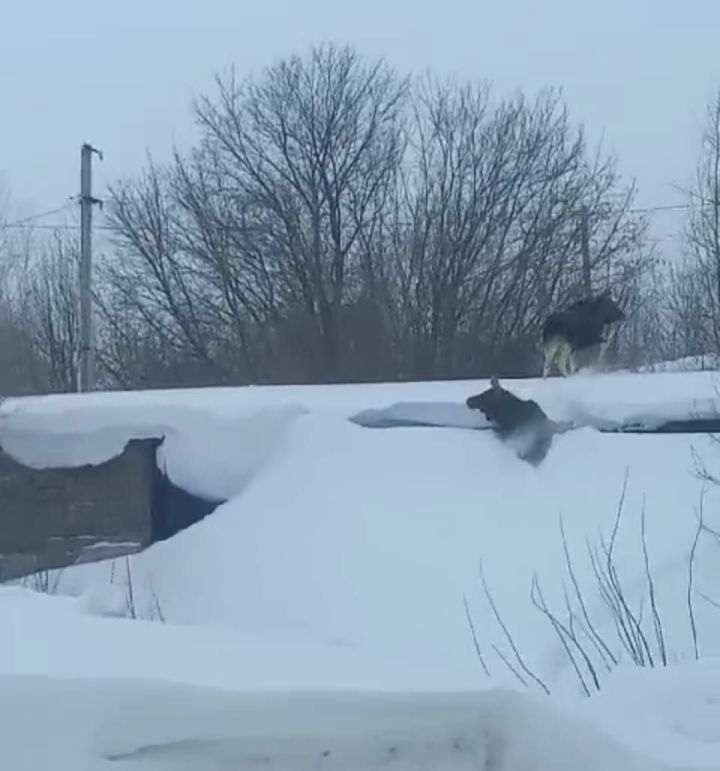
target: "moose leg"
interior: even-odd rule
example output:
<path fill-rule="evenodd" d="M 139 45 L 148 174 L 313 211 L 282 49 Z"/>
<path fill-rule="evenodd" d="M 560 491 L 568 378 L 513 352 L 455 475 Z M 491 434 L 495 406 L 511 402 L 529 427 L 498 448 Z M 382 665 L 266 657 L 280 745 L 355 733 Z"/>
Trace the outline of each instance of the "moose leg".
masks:
<path fill-rule="evenodd" d="M 546 379 L 550 371 L 552 362 L 551 358 L 547 350 L 542 351 L 544 355 L 543 370 L 542 375 L 543 379 Z"/>
<path fill-rule="evenodd" d="M 592 372 L 600 372 L 604 367 L 604 361 L 605 345 L 603 342 L 599 342 L 578 352 L 580 360 L 577 369 L 586 369 Z"/>
<path fill-rule="evenodd" d="M 542 376 L 544 380 L 550 373 L 553 363 L 557 356 L 560 346 L 560 341 L 556 339 L 550 339 L 543 343 L 542 348 L 544 359 Z"/>
<path fill-rule="evenodd" d="M 559 367 L 564 377 L 567 377 L 574 373 L 574 361 L 571 346 L 564 341 L 560 344 L 559 356 Z"/>
<path fill-rule="evenodd" d="M 597 354 L 595 362 L 595 370 L 602 372 L 605 368 L 605 358 L 607 350 L 608 342 L 602 341 L 598 346 Z"/>
<path fill-rule="evenodd" d="M 568 348 L 568 352 L 566 356 L 566 368 L 568 375 L 572 376 L 577 373 L 578 369 L 578 365 L 575 353 L 572 349 Z"/>

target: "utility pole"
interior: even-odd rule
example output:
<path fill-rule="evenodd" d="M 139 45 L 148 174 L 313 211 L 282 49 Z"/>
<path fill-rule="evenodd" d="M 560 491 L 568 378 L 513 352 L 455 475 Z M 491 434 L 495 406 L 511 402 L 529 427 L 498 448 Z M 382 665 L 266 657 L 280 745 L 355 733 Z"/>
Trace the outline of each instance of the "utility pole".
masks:
<path fill-rule="evenodd" d="M 591 298 L 592 294 L 592 286 L 591 263 L 589 240 L 589 213 L 586 205 L 582 205 L 580 209 L 581 242 L 582 262 L 582 274 L 585 294 L 587 299 Z"/>
<path fill-rule="evenodd" d="M 92 310 L 92 206 L 102 202 L 92 196 L 92 154 L 96 153 L 102 161 L 102 153 L 86 142 L 81 147 L 81 184 L 80 191 L 81 225 L 79 280 L 80 304 L 80 353 L 78 390 L 84 392 L 92 390 L 94 383 L 94 348 Z"/>

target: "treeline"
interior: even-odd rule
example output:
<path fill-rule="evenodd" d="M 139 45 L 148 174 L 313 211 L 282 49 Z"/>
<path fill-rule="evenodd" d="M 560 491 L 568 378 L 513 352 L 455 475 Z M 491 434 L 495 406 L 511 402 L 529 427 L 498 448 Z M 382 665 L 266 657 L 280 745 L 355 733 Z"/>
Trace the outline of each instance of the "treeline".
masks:
<path fill-rule="evenodd" d="M 647 222 L 633 211 L 635 188 L 623 182 L 615 160 L 587 146 L 582 127 L 572 120 L 557 91 L 549 88 L 536 96 L 495 94 L 486 83 L 403 77 L 382 62 L 368 61 L 351 48 L 328 45 L 277 62 L 255 77 L 238 79 L 233 72 L 218 78 L 213 91 L 194 105 L 200 139 L 191 150 L 149 164 L 139 177 L 118 181 L 111 189 L 104 223 L 111 228 L 112 246 L 98 262 L 96 274 L 97 348 L 100 386 L 125 388 L 217 384 L 323 382 L 526 375 L 539 373 L 538 329 L 552 308 L 583 296 L 580 208 L 587 207 L 593 289 L 610 288 L 628 310 L 629 319 L 614 342 L 615 362 L 629 367 L 660 357 L 717 350 L 720 336 L 720 226 L 707 242 L 720 211 L 720 195 L 716 196 L 715 220 L 697 216 L 689 221 L 689 262 L 669 270 L 659 262 L 647 234 Z M 74 390 L 77 365 L 77 243 L 66 234 L 4 247 L 11 269 L 3 278 L 1 338 L 7 370 L 0 377 L 0 391 Z M 697 178 L 706 195 L 716 166 L 708 160 Z M 705 159 L 712 144 L 710 129 L 702 154 Z M 716 113 L 714 153 L 718 153 Z"/>

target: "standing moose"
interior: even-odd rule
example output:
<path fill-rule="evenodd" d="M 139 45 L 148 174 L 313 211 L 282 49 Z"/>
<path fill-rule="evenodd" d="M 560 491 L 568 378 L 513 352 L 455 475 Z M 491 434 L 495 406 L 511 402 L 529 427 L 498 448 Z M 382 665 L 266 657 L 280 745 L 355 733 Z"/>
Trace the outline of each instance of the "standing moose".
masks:
<path fill-rule="evenodd" d="M 596 350 L 596 362 L 603 360 L 606 348 L 605 327 L 622 321 L 627 317 L 610 295 L 608 289 L 594 297 L 578 301 L 551 314 L 543 325 L 541 347 L 544 355 L 543 378 L 547 377 L 553 364 L 556 363 L 560 371 L 565 377 L 577 371 L 576 354 Z"/>

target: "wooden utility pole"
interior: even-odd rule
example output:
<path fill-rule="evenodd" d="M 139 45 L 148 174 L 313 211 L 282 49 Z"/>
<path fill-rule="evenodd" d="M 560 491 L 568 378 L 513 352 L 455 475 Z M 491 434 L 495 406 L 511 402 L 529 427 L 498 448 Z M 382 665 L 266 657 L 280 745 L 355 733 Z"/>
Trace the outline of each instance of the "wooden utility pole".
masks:
<path fill-rule="evenodd" d="M 580 210 L 581 243 L 582 263 L 582 270 L 583 282 L 585 294 L 588 299 L 592 297 L 592 286 L 591 263 L 589 240 L 589 214 L 587 206 L 583 205 Z"/>
<path fill-rule="evenodd" d="M 101 202 L 92 196 L 92 154 L 96 153 L 102 161 L 102 153 L 86 142 L 81 147 L 81 188 L 80 192 L 81 222 L 79 281 L 80 304 L 80 355 L 78 385 L 78 390 L 82 392 L 93 390 L 94 382 L 94 348 L 92 314 L 92 206 Z"/>

